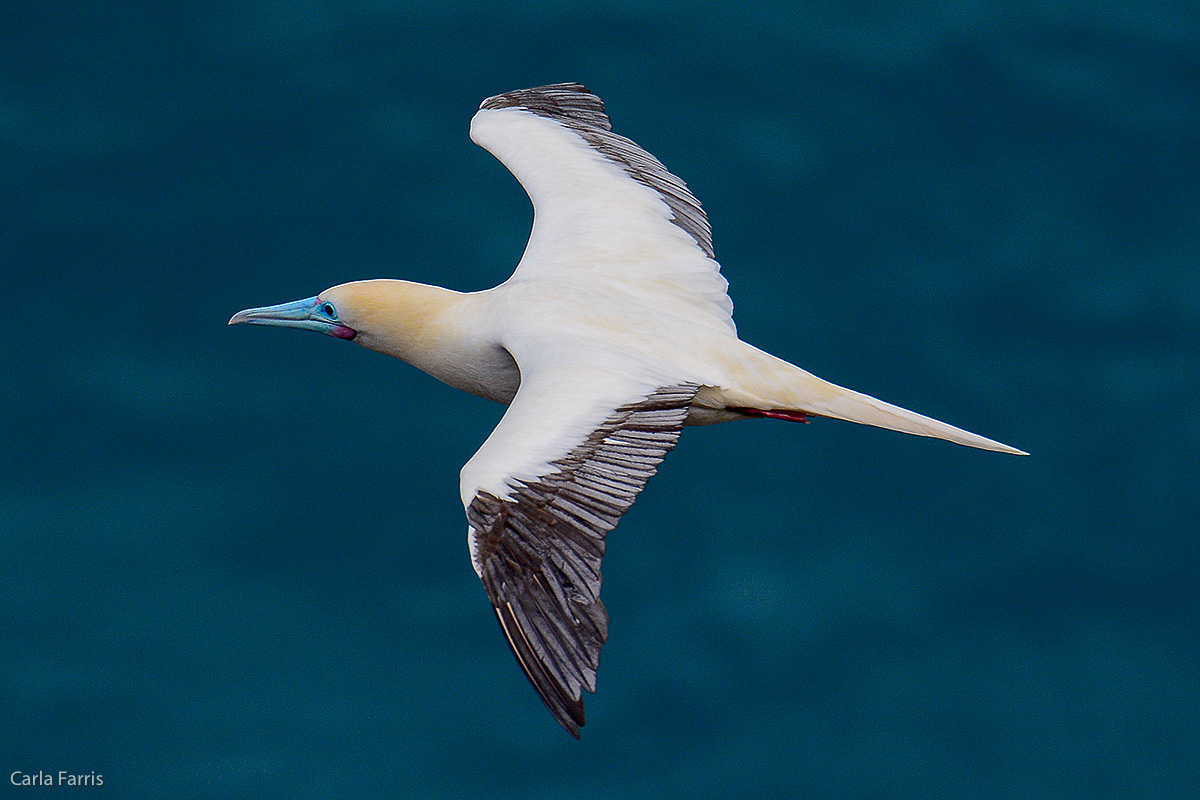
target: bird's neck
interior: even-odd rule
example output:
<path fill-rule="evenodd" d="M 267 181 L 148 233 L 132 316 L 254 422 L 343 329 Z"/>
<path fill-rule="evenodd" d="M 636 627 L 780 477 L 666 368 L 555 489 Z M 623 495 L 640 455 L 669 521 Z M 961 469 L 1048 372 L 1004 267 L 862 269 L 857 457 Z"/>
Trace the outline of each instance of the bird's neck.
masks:
<path fill-rule="evenodd" d="M 454 387 L 484 397 L 506 403 L 510 401 L 519 383 L 519 371 L 511 356 L 495 340 L 481 307 L 486 292 L 467 294 L 429 285 L 397 280 L 375 280 L 337 287 L 354 295 L 356 342 L 368 348 L 403 360 Z"/>

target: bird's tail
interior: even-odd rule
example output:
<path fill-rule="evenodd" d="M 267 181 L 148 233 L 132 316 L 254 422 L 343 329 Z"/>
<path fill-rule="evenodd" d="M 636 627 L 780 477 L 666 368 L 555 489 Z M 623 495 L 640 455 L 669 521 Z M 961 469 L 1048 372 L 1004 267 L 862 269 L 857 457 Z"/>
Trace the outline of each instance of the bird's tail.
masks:
<path fill-rule="evenodd" d="M 770 380 L 758 390 L 748 385 L 749 391 L 729 404 L 729 408 L 744 414 L 805 421 L 807 416 L 824 416 L 916 435 L 936 438 L 976 448 L 1027 456 L 1024 451 L 843 387 L 831 383 L 762 351 L 756 351 L 771 363 L 760 363 L 758 374 Z M 743 402 L 753 396 L 757 402 Z"/>

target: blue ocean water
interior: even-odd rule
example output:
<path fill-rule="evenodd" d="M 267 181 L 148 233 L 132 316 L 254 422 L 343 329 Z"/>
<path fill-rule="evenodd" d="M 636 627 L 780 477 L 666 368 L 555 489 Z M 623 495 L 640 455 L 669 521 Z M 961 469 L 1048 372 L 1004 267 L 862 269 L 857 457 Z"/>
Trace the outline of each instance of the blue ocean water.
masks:
<path fill-rule="evenodd" d="M 50 2 L 0 8 L 0 260 L 6 324 L 0 351 L 0 774 L 98 774 L 104 786 L 56 790 L 126 798 L 543 797 L 1187 798 L 1200 792 L 1200 421 L 1200 15 L 1187 3 L 689 3 L 227 2 L 200 4 Z M 501 165 L 467 139 L 467 123 L 482 98 L 511 88 L 580 80 L 604 98 L 615 125 L 685 179 L 709 212 L 742 337 L 827 378 L 1032 451 L 1024 460 L 820 419 L 808 427 L 765 421 L 690 430 L 608 542 L 604 597 L 613 621 L 582 742 L 571 740 L 549 717 L 512 660 L 468 560 L 457 475 L 503 409 L 453 391 L 405 365 L 322 336 L 224 326 L 234 310 L 304 297 L 347 279 L 395 276 L 472 291 L 501 282 L 521 255 L 532 214 L 526 197 Z"/>

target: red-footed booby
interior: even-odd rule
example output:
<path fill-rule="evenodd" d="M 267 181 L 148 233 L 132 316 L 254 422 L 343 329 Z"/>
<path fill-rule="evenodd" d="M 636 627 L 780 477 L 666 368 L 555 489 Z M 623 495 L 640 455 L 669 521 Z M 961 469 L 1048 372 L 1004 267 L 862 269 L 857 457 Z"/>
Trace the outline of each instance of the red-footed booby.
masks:
<path fill-rule="evenodd" d="M 828 382 L 738 339 L 725 281 L 714 258 L 709 222 L 693 194 L 652 155 L 612 130 L 601 100 L 580 84 L 568 83 L 510 92 L 486 99 L 471 122 L 471 138 L 499 159 L 519 179 L 536 212 L 528 245 L 512 277 L 491 290 L 469 293 L 398 280 L 367 280 L 338 285 L 306 300 L 238 312 L 229 322 L 310 328 L 404 360 L 451 386 L 509 405 L 499 424 L 461 471 L 461 497 L 467 513 L 470 556 L 516 658 L 543 701 L 561 725 L 577 738 L 585 717 L 582 691 L 594 692 L 600 648 L 607 638 L 608 616 L 599 597 L 605 540 L 686 426 L 760 417 L 805 421 L 814 416 L 831 417 L 1005 453 L 1025 454 L 1014 448 Z"/>

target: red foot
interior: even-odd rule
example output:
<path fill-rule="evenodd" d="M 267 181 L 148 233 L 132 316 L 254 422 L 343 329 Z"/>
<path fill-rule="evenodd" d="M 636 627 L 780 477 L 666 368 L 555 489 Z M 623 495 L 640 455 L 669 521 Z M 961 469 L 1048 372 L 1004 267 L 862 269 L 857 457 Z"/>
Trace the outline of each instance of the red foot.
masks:
<path fill-rule="evenodd" d="M 804 413 L 799 411 L 782 409 L 760 409 L 744 407 L 734 407 L 729 410 L 749 416 L 779 419 L 807 424 L 811 419 Z"/>

